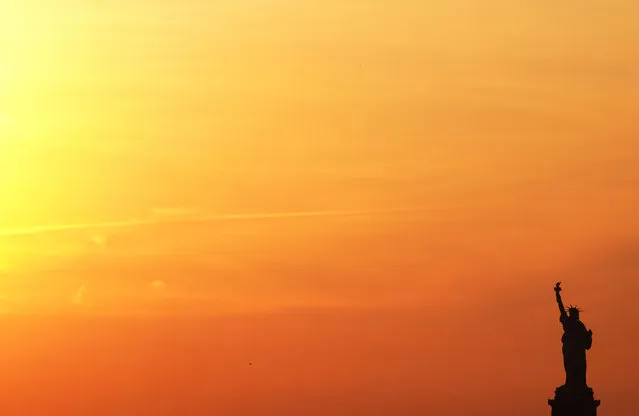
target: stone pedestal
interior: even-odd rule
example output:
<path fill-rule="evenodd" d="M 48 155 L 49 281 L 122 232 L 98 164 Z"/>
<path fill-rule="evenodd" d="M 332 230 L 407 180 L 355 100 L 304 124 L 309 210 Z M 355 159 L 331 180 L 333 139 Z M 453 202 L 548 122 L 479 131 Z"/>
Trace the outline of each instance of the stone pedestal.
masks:
<path fill-rule="evenodd" d="M 597 416 L 597 409 L 600 404 L 600 400 L 595 400 L 593 390 L 589 387 L 573 387 L 561 386 L 556 389 L 555 394 L 555 398 L 548 401 L 552 409 L 551 416 Z"/>

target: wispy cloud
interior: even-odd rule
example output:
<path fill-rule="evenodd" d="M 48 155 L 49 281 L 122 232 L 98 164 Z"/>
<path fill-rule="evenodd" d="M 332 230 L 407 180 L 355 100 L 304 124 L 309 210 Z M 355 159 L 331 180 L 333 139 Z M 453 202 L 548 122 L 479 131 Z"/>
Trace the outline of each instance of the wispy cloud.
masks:
<path fill-rule="evenodd" d="M 163 290 L 165 289 L 167 285 L 164 281 L 160 280 L 155 280 L 150 283 L 150 287 L 154 290 Z"/>
<path fill-rule="evenodd" d="M 393 213 L 426 211 L 429 209 L 422 207 L 400 208 L 380 210 L 354 210 L 320 211 L 284 212 L 264 213 L 230 214 L 195 216 L 167 216 L 162 218 L 136 219 L 108 222 L 82 223 L 50 225 L 16 228 L 10 228 L 0 229 L 0 237 L 13 237 L 70 231 L 125 228 L 158 225 L 191 224 L 222 221 L 263 220 L 295 218 L 324 217 L 356 216 Z"/>
<path fill-rule="evenodd" d="M 77 291 L 73 297 L 71 302 L 75 305 L 82 306 L 88 306 L 86 298 L 86 286 L 82 285 Z"/>
<path fill-rule="evenodd" d="M 90 242 L 94 245 L 99 247 L 103 247 L 107 244 L 108 240 L 107 236 L 100 234 L 96 234 L 91 237 Z"/>
<path fill-rule="evenodd" d="M 151 225 L 158 223 L 156 220 L 131 220 L 127 221 L 102 222 L 98 223 L 82 223 L 68 224 L 50 225 L 15 228 L 6 228 L 0 230 L 0 237 L 22 236 L 27 235 L 58 232 L 91 229 L 102 229 L 121 228 L 134 226 Z"/>

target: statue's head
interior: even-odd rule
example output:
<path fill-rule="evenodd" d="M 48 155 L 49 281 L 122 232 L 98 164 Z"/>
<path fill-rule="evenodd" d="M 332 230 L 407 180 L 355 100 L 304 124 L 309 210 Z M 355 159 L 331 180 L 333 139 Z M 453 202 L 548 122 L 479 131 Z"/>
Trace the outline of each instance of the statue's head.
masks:
<path fill-rule="evenodd" d="M 577 320 L 579 320 L 579 316 L 581 311 L 577 306 L 573 306 L 571 305 L 568 309 L 568 313 L 570 318 Z"/>

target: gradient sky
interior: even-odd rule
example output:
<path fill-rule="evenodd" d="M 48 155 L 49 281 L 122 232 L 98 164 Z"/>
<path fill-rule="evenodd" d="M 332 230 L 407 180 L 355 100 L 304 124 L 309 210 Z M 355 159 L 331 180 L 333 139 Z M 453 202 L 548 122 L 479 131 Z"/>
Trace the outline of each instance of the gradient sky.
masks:
<path fill-rule="evenodd" d="M 583 319 L 595 334 L 589 378 L 607 414 L 630 416 L 639 412 L 631 386 L 639 361 L 633 354 L 639 315 L 631 306 L 639 291 L 639 148 L 635 106 L 639 99 L 639 3 L 630 0 L 506 1 L 171 0 L 145 1 L 6 0 L 0 6 L 0 413 L 8 416 L 307 415 L 534 415 L 550 411 L 545 401 L 562 381 L 560 329 L 552 288 L 556 280 L 564 280 L 566 302 L 584 307 Z"/>

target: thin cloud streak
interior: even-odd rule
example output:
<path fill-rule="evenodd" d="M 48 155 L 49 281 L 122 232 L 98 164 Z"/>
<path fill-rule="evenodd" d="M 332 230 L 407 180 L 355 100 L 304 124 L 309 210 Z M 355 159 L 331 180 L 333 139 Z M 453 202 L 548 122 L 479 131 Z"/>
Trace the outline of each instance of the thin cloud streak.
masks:
<path fill-rule="evenodd" d="M 420 212 L 430 210 L 423 207 L 401 208 L 381 210 L 324 211 L 282 212 L 270 213 L 236 214 L 212 215 L 198 217 L 151 219 L 135 219 L 123 221 L 53 225 L 0 229 L 0 237 L 16 237 L 60 232 L 85 230 L 125 228 L 155 225 L 171 225 L 204 223 L 222 221 L 261 220 L 320 217 L 335 217 L 356 216 L 408 212 Z"/>

